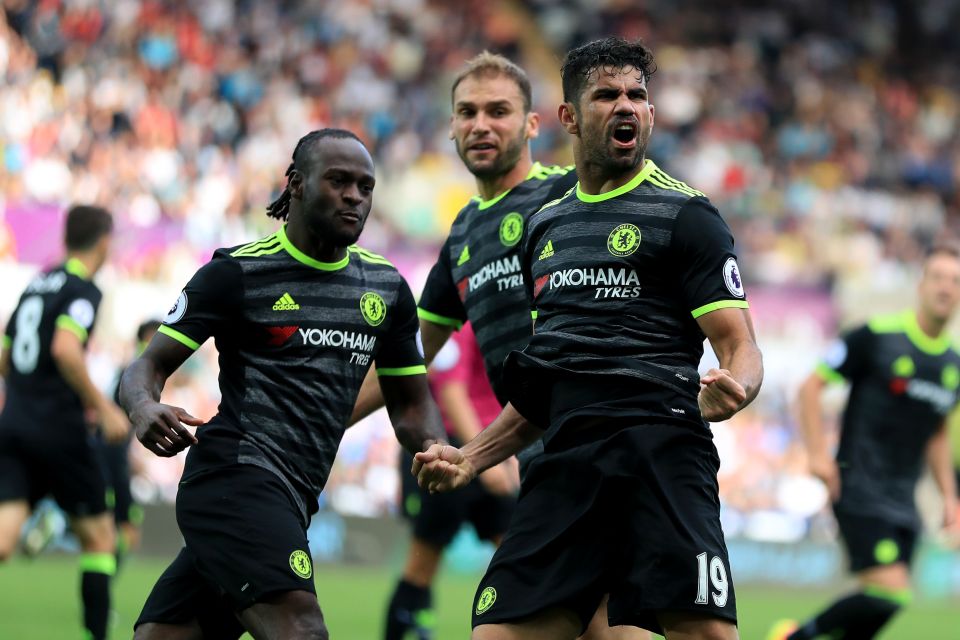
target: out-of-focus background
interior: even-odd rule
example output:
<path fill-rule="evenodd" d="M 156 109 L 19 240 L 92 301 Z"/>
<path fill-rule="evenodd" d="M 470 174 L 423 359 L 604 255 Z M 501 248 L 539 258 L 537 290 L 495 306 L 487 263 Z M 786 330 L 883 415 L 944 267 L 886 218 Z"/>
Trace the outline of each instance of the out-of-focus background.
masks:
<path fill-rule="evenodd" d="M 792 403 L 796 387 L 836 332 L 873 314 L 911 306 L 923 247 L 960 231 L 960 3 L 947 0 L 669 2 L 650 0 L 352 0 L 348 2 L 205 0 L 1 0 L 0 46 L 0 321 L 5 322 L 30 276 L 61 257 L 62 211 L 72 202 L 96 202 L 115 212 L 117 227 L 114 258 L 97 279 L 106 294 L 89 354 L 99 384 L 109 389 L 118 368 L 132 356 L 135 328 L 144 318 L 162 316 L 189 277 L 218 248 L 258 238 L 277 227 L 264 210 L 284 184 L 283 174 L 299 136 L 330 124 L 357 131 L 375 155 L 378 176 L 374 209 L 360 244 L 391 259 L 418 291 L 456 212 L 474 192 L 473 179 L 460 164 L 448 135 L 451 78 L 467 58 L 486 48 L 506 54 L 528 70 L 543 125 L 533 153 L 540 162 L 571 163 L 568 142 L 556 123 L 560 62 L 567 49 L 603 35 L 642 37 L 654 48 L 659 69 L 649 86 L 658 118 L 648 155 L 670 173 L 709 195 L 733 229 L 766 367 L 764 390 L 750 408 L 713 429 L 720 455 L 723 516 L 738 583 L 773 582 L 787 587 L 837 585 L 844 568 L 823 486 L 807 474 Z M 384 416 L 377 414 L 347 433 L 310 537 L 317 561 L 396 563 L 398 446 Z M 164 552 L 177 538 L 169 518 L 183 459 L 160 460 L 136 445 L 135 494 L 157 514 L 147 520 L 143 553 Z M 918 491 L 931 533 L 918 556 L 915 573 L 920 596 L 941 603 L 960 597 L 960 558 L 936 544 L 937 495 L 928 481 Z M 193 357 L 172 382 L 164 398 L 204 418 L 216 413 L 216 354 L 209 344 Z M 490 552 L 465 533 L 447 559 L 450 571 L 481 571 Z M 840 388 L 829 397 L 837 408 L 845 398 Z M 946 626 L 960 629 L 960 612 Z"/>

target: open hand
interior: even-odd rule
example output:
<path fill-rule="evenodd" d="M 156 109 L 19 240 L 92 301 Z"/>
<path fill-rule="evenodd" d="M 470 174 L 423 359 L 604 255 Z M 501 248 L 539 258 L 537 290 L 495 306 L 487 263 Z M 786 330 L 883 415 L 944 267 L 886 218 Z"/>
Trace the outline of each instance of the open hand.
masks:
<path fill-rule="evenodd" d="M 431 493 L 446 492 L 465 486 L 477 475 L 473 466 L 458 448 L 443 444 L 432 444 L 426 451 L 415 453 L 412 469 L 413 474 L 417 479 L 420 487 L 427 490 Z"/>
<path fill-rule="evenodd" d="M 156 402 L 151 402 L 140 406 L 129 415 L 138 440 L 149 450 L 160 457 L 172 457 L 189 446 L 197 443 L 197 438 L 182 425 L 201 426 L 203 421 L 187 413 L 184 409 Z"/>
<path fill-rule="evenodd" d="M 709 422 L 717 422 L 727 420 L 737 412 L 746 399 L 746 393 L 744 389 L 731 375 L 730 370 L 713 368 L 700 378 L 701 389 L 698 398 L 698 402 L 703 419 Z"/>

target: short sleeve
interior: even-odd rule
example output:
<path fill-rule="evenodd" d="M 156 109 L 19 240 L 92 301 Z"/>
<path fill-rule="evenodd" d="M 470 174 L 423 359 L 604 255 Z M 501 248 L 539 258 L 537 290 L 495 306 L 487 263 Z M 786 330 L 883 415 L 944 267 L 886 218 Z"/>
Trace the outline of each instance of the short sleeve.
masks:
<path fill-rule="evenodd" d="M 458 330 L 468 318 L 457 287 L 453 279 L 450 252 L 450 240 L 449 236 L 441 249 L 437 260 L 429 274 L 422 294 L 417 312 L 424 319 L 439 325 L 451 326 Z"/>
<path fill-rule="evenodd" d="M 524 289 L 529 307 L 534 318 L 536 317 L 536 306 L 535 299 L 534 282 L 531 270 L 532 265 L 531 258 L 531 252 L 536 242 L 532 232 L 534 226 L 530 218 L 525 226 L 519 247 L 519 260 Z"/>
<path fill-rule="evenodd" d="M 378 376 L 400 376 L 426 374 L 416 303 L 406 281 L 401 278 L 397 300 L 392 311 L 392 318 L 389 330 L 383 337 L 383 341 L 375 357 Z"/>
<path fill-rule="evenodd" d="M 198 349 L 209 337 L 219 335 L 231 320 L 240 316 L 240 302 L 243 296 L 241 270 L 236 261 L 215 255 L 213 260 L 200 268 L 186 285 L 165 317 L 158 331 L 194 350 Z"/>
<path fill-rule="evenodd" d="M 57 328 L 68 330 L 76 335 L 81 341 L 85 343 L 93 329 L 102 297 L 101 293 L 95 285 L 89 282 L 83 282 L 65 297 L 63 304 L 55 321 Z"/>
<path fill-rule="evenodd" d="M 680 289 L 687 308 L 695 319 L 720 308 L 749 308 L 734 247 L 734 240 L 729 228 L 718 212 L 706 199 L 698 197 L 688 201 L 679 212 L 672 235 L 671 246 Z"/>
<path fill-rule="evenodd" d="M 870 356 L 873 351 L 874 333 L 865 325 L 851 331 L 836 340 L 829 345 L 823 358 L 816 368 L 816 372 L 824 381 L 831 382 L 854 381 L 864 376 L 870 369 Z"/>

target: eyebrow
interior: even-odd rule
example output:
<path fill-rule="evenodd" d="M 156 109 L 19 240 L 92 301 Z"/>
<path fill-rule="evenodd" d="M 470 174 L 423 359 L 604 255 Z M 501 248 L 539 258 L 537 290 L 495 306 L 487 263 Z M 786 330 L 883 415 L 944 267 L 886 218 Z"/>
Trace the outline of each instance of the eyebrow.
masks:
<path fill-rule="evenodd" d="M 498 100 L 492 100 L 484 104 L 484 108 L 489 108 L 510 107 L 511 105 L 510 100 L 506 99 L 500 99 Z M 467 108 L 477 108 L 477 106 L 474 102 L 468 101 L 459 101 L 455 105 L 456 109 Z"/>
<path fill-rule="evenodd" d="M 375 181 L 375 175 L 368 173 L 364 170 L 355 171 L 351 169 L 342 166 L 334 165 L 326 167 L 322 175 L 326 176 L 332 173 L 337 173 L 344 174 L 359 181 L 366 180 Z"/>

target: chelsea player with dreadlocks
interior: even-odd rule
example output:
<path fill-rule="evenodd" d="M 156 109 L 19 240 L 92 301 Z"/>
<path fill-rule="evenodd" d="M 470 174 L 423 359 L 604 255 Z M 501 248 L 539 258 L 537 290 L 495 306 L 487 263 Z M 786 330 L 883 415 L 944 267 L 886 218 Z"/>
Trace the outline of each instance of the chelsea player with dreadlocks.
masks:
<path fill-rule="evenodd" d="M 120 395 L 139 440 L 158 456 L 171 456 L 191 445 L 178 493 L 175 512 L 186 545 L 152 590 L 136 625 L 136 638 L 238 638 L 246 630 L 259 639 L 328 638 L 315 590 L 306 530 L 333 461 L 361 384 L 374 361 L 397 438 L 412 453 L 443 439 L 444 430 L 428 389 L 414 299 L 405 281 L 388 261 L 355 245 L 372 205 L 374 166 L 367 149 L 353 133 L 335 128 L 308 133 L 296 146 L 285 192 L 268 208 L 268 215 L 286 222 L 275 234 L 243 246 L 218 250 L 185 287 L 148 348 L 123 376 Z M 219 350 L 222 401 L 218 414 L 205 425 L 182 409 L 158 402 L 165 380 L 210 336 Z M 183 425 L 199 426 L 195 437 Z"/>

